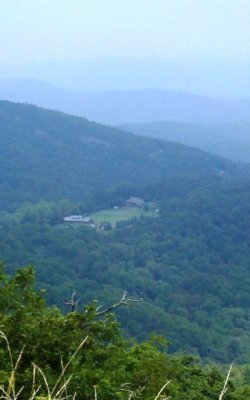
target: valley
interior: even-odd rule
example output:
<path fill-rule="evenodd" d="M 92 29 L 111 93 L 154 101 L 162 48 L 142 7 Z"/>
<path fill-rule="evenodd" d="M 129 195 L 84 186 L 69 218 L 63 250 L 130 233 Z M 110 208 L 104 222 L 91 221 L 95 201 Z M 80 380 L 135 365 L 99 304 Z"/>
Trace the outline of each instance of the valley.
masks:
<path fill-rule="evenodd" d="M 0 2 L 0 299 L 0 399 L 7 400 L 250 400 L 250 23 L 250 2 L 246 0 L 138 0 L 134 1 L 102 0 L 53 1 L 47 0 L 19 0 Z"/>
<path fill-rule="evenodd" d="M 125 289 L 132 296 L 145 299 L 131 311 L 121 310 L 120 319 L 127 333 L 142 340 L 152 331 L 167 337 L 171 342 L 170 351 L 181 349 L 199 355 L 205 360 L 215 360 L 222 363 L 235 359 L 242 363 L 248 363 L 250 355 L 246 349 L 250 348 L 248 307 L 249 301 L 249 184 L 250 170 L 247 164 L 233 162 L 190 147 L 161 140 L 134 135 L 79 118 L 26 105 L 2 102 L 0 106 L 1 122 L 1 214 L 0 252 L 9 274 L 22 265 L 31 264 L 35 267 L 38 287 L 45 288 L 47 301 L 63 309 L 63 299 L 76 289 L 82 305 L 97 299 L 103 304 L 113 303 Z M 105 230 L 96 230 L 77 223 L 63 222 L 63 218 L 69 215 L 87 215 Z M 158 211 L 148 211 L 137 207 L 123 208 L 128 199 L 149 205 Z M 109 229 L 116 223 L 116 229 Z"/>

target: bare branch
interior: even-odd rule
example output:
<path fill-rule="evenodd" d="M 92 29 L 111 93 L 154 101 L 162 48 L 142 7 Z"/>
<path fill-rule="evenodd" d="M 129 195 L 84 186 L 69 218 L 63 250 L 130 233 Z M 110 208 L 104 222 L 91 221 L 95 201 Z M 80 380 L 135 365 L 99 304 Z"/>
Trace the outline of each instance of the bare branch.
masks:
<path fill-rule="evenodd" d="M 134 398 L 141 398 L 141 393 L 144 391 L 145 387 L 146 386 L 140 387 L 136 388 L 138 389 L 133 390 L 129 388 L 130 384 L 131 383 L 125 383 L 121 385 L 121 390 L 127 393 L 128 393 L 128 400 L 132 400 Z"/>
<path fill-rule="evenodd" d="M 94 399 L 97 400 L 98 400 L 97 392 L 96 385 L 94 385 Z"/>
<path fill-rule="evenodd" d="M 64 304 L 71 306 L 71 312 L 77 311 L 77 309 L 79 301 L 78 299 L 75 299 L 76 291 L 74 290 L 70 299 L 65 299 Z"/>
<path fill-rule="evenodd" d="M 157 395 L 154 399 L 154 400 L 158 400 L 160 396 L 164 390 L 171 382 L 171 380 L 170 380 L 164 384 L 160 390 Z M 168 397 L 166 398 L 164 399 L 166 400 L 170 398 Z"/>
<path fill-rule="evenodd" d="M 230 366 L 230 367 L 228 371 L 228 373 L 225 380 L 224 385 L 219 397 L 219 400 L 222 400 L 224 395 L 224 393 L 225 395 L 228 389 L 228 383 L 231 373 L 233 366 L 233 362 Z"/>
<path fill-rule="evenodd" d="M 122 298 L 117 302 L 103 310 L 101 310 L 102 306 L 99 306 L 96 310 L 96 316 L 99 316 L 110 312 L 114 309 L 121 306 L 125 305 L 128 306 L 132 304 L 130 303 L 136 302 L 140 302 L 144 300 L 142 299 L 135 299 L 127 298 L 127 293 L 128 292 L 124 291 Z"/>

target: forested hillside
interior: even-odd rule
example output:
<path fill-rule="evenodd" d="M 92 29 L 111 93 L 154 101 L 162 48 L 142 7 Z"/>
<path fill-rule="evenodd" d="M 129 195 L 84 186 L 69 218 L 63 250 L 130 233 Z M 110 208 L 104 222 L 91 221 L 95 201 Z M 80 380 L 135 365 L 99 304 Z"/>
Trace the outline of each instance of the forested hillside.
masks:
<path fill-rule="evenodd" d="M 0 343 L 0 400 L 250 400 L 250 40 L 250 1 L 244 0 L 156 0 L 152 1 L 84 0 L 0 1 Z"/>
<path fill-rule="evenodd" d="M 121 317 L 126 331 L 132 335 L 142 339 L 152 331 L 162 334 L 171 341 L 170 351 L 181 349 L 200 354 L 203 358 L 226 362 L 235 359 L 242 362 L 248 362 L 250 358 L 249 317 L 248 313 L 249 301 L 249 263 L 250 259 L 249 246 L 249 185 L 219 185 L 216 180 L 208 185 L 192 182 L 185 187 L 181 184 L 161 184 L 158 194 L 163 193 L 160 216 L 156 218 L 145 218 L 119 223 L 113 231 L 104 233 L 79 225 L 68 225 L 63 222 L 63 217 L 70 210 L 78 211 L 77 205 L 63 202 L 55 203 L 42 202 L 35 206 L 27 205 L 12 214 L 2 213 L 0 251 L 9 272 L 19 265 L 30 263 L 36 266 L 39 287 L 47 288 L 47 298 L 51 304 L 56 303 L 59 307 L 63 307 L 63 299 L 71 294 L 75 288 L 82 305 L 95 298 L 106 305 L 118 298 L 125 288 L 133 296 L 144 299 L 143 303 L 134 307 L 129 316 L 123 313 Z M 146 191 L 157 191 L 157 186 Z"/>
<path fill-rule="evenodd" d="M 143 341 L 152 331 L 162 334 L 171 342 L 170 351 L 184 350 L 199 355 L 205 360 L 215 360 L 223 363 L 235 360 L 241 363 L 250 363 L 249 313 L 249 195 L 249 169 L 247 165 L 234 163 L 198 150 L 169 142 L 137 136 L 57 112 L 43 110 L 33 106 L 2 102 L 0 106 L 1 172 L 0 254 L 6 265 L 7 272 L 12 273 L 17 267 L 31 263 L 36 269 L 38 286 L 47 289 L 46 297 L 49 303 L 64 308 L 63 301 L 75 288 L 81 305 L 97 298 L 104 306 L 114 302 L 126 288 L 129 295 L 145 299 L 133 307 L 128 316 L 127 309 L 119 314 L 125 332 Z M 137 196 L 149 204 L 153 202 L 159 210 L 158 217 L 150 218 L 143 217 L 117 223 L 113 229 L 102 231 L 80 224 L 65 223 L 63 219 L 66 215 L 77 214 L 87 215 L 93 211 L 122 207 L 130 196 Z"/>
<path fill-rule="evenodd" d="M 121 183 L 134 184 L 154 182 L 164 177 L 177 176 L 215 176 L 223 172 L 233 177 L 244 173 L 246 168 L 197 150 L 188 148 L 178 144 L 136 136 L 80 118 L 75 117 L 52 111 L 44 110 L 38 107 L 7 102 L 0 102 L 0 141 L 1 149 L 0 168 L 1 174 L 0 189 L 2 194 L 0 204 L 3 209 L 15 207 L 25 201 L 58 200 L 65 198 L 79 200 L 91 189 L 105 189 Z"/>

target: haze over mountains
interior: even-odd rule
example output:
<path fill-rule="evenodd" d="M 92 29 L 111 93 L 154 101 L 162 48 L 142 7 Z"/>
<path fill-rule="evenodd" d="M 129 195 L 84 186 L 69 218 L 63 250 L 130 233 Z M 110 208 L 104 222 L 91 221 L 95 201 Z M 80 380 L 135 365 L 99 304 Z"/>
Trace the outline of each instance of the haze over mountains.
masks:
<path fill-rule="evenodd" d="M 42 81 L 26 79 L 1 79 L 0 84 L 0 98 L 16 102 L 35 104 L 50 109 L 56 109 L 74 115 L 78 115 L 104 124 L 121 126 L 122 129 L 138 134 L 155 137 L 196 147 L 237 161 L 250 162 L 250 100 L 228 100 L 208 97 L 187 93 L 153 89 L 141 90 L 106 91 L 105 92 L 87 93 L 79 92 L 55 86 Z"/>
<path fill-rule="evenodd" d="M 250 99 L 238 100 L 225 100 L 197 95 L 188 93 L 154 89 L 136 90 L 112 91 L 89 93 L 74 92 L 68 89 L 56 87 L 47 83 L 34 80 L 0 80 L 0 99 L 21 102 L 26 102 L 47 108 L 55 109 L 76 115 L 83 116 L 91 120 L 107 124 L 114 125 L 126 123 L 139 123 L 167 120 L 173 121 L 192 122 L 250 121 Z"/>
<path fill-rule="evenodd" d="M 250 122 L 235 122 L 201 123 L 197 124 L 193 123 L 185 123 L 169 121 L 157 121 L 155 122 L 138 124 L 124 124 L 120 126 L 120 128 L 134 133 L 167 140 L 180 143 L 198 148 L 237 161 L 250 162 Z"/>
<path fill-rule="evenodd" d="M 54 61 L 39 63 L 20 63 L 14 64 L 0 63 L 0 76 L 5 79 L 21 78 L 44 81 L 56 86 L 69 88 L 74 91 L 91 92 L 89 93 L 111 90 L 127 90 L 132 89 L 143 90 L 151 88 L 200 94 L 207 97 L 238 98 L 244 98 L 249 97 L 250 87 L 250 60 L 222 57 L 210 57 L 206 55 L 197 56 L 183 56 L 175 58 L 140 57 L 93 57 L 80 60 Z"/>

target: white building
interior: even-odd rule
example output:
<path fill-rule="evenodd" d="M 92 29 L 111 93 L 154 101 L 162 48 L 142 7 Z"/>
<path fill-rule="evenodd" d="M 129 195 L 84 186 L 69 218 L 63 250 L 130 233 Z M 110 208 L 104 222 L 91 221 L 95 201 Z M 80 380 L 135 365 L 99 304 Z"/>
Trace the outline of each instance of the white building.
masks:
<path fill-rule="evenodd" d="M 68 216 L 64 217 L 64 221 L 69 222 L 81 222 L 87 224 L 91 223 L 91 218 L 89 217 L 84 217 L 80 215 L 70 215 L 72 216 Z"/>

